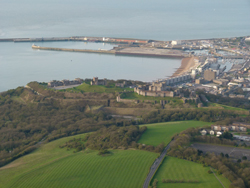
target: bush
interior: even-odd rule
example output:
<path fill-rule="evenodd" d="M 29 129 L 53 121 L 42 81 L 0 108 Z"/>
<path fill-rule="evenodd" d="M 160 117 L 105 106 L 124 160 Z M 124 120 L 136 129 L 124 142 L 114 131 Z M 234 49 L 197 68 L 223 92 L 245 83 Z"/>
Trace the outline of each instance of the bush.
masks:
<path fill-rule="evenodd" d="M 102 150 L 98 152 L 98 155 L 101 155 L 110 154 L 111 152 L 107 150 Z"/>

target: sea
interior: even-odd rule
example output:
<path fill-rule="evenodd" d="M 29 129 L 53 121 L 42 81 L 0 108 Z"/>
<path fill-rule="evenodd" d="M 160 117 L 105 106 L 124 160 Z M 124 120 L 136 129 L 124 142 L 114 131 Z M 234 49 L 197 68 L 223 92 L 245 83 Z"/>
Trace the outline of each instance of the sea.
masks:
<path fill-rule="evenodd" d="M 164 40 L 204 39 L 243 36 L 250 36 L 250 0 L 177 0 L 173 1 L 163 0 L 128 0 L 124 1 L 116 0 L 59 0 L 42 0 L 38 1 L 30 0 L 0 0 L 0 38 L 15 38 L 56 37 L 85 36 L 130 38 Z M 90 78 L 96 76 L 100 78 L 117 79 L 126 79 L 146 81 L 151 81 L 168 77 L 172 75 L 181 63 L 181 59 L 165 59 L 140 57 L 118 56 L 103 54 L 94 54 L 33 50 L 31 47 L 33 43 L 24 43 L 0 42 L 0 92 L 26 85 L 29 81 L 47 82 L 51 80 L 73 79 L 78 77 L 83 78 Z M 35 45 L 50 47 L 78 48 L 83 49 L 112 49 L 114 45 L 99 43 L 69 42 L 36 42 Z"/>

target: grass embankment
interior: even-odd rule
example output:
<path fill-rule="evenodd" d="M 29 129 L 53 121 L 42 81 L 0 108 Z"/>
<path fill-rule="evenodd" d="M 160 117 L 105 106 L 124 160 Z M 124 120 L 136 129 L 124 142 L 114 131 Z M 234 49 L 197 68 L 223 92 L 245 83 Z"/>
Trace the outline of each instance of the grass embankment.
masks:
<path fill-rule="evenodd" d="M 132 92 L 134 93 L 122 93 L 121 96 L 122 99 L 128 99 L 143 100 L 150 100 L 154 101 L 152 100 L 159 102 L 161 100 L 165 100 L 172 101 L 177 104 L 183 104 L 183 103 L 179 98 L 165 97 L 155 97 L 147 96 L 137 95 L 139 94 Z"/>
<path fill-rule="evenodd" d="M 58 147 L 73 138 L 83 137 L 83 134 L 71 137 L 63 138 L 44 145 L 34 152 L 18 159 L 8 165 L 0 168 L 0 188 L 19 187 L 34 187 L 38 188 L 43 187 L 61 187 L 59 188 L 68 187 L 93 187 L 97 188 L 124 187 L 137 188 L 142 186 L 149 169 L 158 154 L 145 151 L 133 150 L 112 150 L 112 155 L 106 156 L 101 156 L 97 155 L 98 151 L 86 151 L 75 153 L 71 150 L 69 151 L 65 148 L 62 149 Z"/>
<path fill-rule="evenodd" d="M 147 129 L 138 142 L 144 144 L 146 144 L 156 146 L 162 142 L 163 142 L 166 144 L 170 142 L 172 137 L 173 136 L 178 133 L 191 127 L 201 127 L 206 125 L 210 125 L 212 124 L 211 122 L 193 121 L 178 121 L 176 122 L 172 122 L 160 123 L 141 125 L 143 126 L 147 126 Z"/>
<path fill-rule="evenodd" d="M 246 109 L 234 107 L 220 104 L 216 103 L 209 103 L 209 106 L 207 107 L 214 107 L 223 109 L 227 110 L 240 111 L 247 111 L 245 112 L 249 111 Z"/>
<path fill-rule="evenodd" d="M 123 92 L 124 90 L 129 91 L 133 91 L 133 89 L 131 88 L 122 88 L 113 86 L 109 87 L 104 86 L 100 85 L 90 85 L 86 83 L 84 83 L 76 87 L 67 89 L 66 90 L 62 90 L 60 91 L 77 92 L 89 92 L 102 93 L 106 93 Z"/>
<path fill-rule="evenodd" d="M 182 187 L 189 188 L 219 188 L 223 186 L 220 183 L 216 178 L 213 173 L 209 174 L 208 171 L 211 167 L 204 167 L 200 164 L 168 156 L 163 162 L 159 169 L 158 170 L 154 178 L 158 180 L 157 188 L 184 188 Z M 198 183 L 162 183 L 162 179 L 180 180 L 184 179 L 185 181 L 192 180 L 197 180 L 200 182 Z M 231 182 L 221 175 L 216 175 L 223 184 L 225 187 L 229 187 L 230 183 Z"/>

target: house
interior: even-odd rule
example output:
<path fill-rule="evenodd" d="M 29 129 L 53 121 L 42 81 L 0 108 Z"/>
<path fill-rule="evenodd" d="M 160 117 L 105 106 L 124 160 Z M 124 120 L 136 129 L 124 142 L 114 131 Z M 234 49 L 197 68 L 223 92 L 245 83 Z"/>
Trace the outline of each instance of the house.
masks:
<path fill-rule="evenodd" d="M 211 125 L 211 129 L 215 131 L 221 131 L 221 126 L 219 125 Z"/>
<path fill-rule="evenodd" d="M 207 133 L 208 132 L 204 129 L 201 131 L 199 132 L 203 135 L 206 135 Z"/>
<path fill-rule="evenodd" d="M 239 127 L 239 131 L 246 132 L 247 130 L 247 128 L 245 127 Z"/>
<path fill-rule="evenodd" d="M 225 126 L 222 126 L 221 129 L 223 131 L 229 131 L 229 127 Z"/>
<path fill-rule="evenodd" d="M 232 125 L 231 127 L 230 125 L 230 130 L 234 131 L 238 131 L 239 130 L 238 126 L 236 126 Z"/>
<path fill-rule="evenodd" d="M 214 135 L 214 131 L 212 130 L 210 130 L 210 135 Z"/>
<path fill-rule="evenodd" d="M 222 132 L 218 131 L 216 135 L 216 137 L 218 137 L 222 135 Z"/>

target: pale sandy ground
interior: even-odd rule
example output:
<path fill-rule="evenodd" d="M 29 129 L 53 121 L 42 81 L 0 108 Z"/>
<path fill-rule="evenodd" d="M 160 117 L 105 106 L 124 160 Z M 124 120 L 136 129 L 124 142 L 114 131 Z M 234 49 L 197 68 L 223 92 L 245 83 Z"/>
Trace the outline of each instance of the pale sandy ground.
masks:
<path fill-rule="evenodd" d="M 199 60 L 198 59 L 197 57 L 187 57 L 189 58 L 184 58 L 181 63 L 181 65 L 171 77 L 175 77 L 183 74 L 188 72 L 192 69 L 194 69 L 199 66 L 199 63 L 196 62 L 195 59 Z"/>
<path fill-rule="evenodd" d="M 82 84 L 78 84 L 76 85 L 63 86 L 51 87 L 54 89 L 59 90 L 71 88 L 76 87 Z"/>

